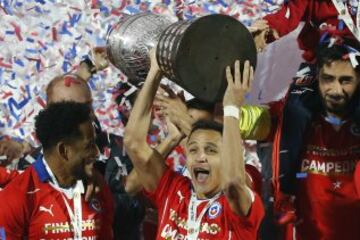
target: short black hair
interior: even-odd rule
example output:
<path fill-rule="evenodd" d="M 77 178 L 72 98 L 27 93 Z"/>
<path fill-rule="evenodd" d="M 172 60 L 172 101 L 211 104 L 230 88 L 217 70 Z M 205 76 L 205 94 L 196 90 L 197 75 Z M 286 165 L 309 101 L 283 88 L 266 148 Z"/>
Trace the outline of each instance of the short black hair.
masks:
<path fill-rule="evenodd" d="M 219 132 L 222 136 L 223 130 L 223 125 L 219 123 L 214 121 L 204 120 L 200 120 L 196 122 L 193 125 L 188 137 L 189 140 L 191 136 L 195 131 L 200 130 L 211 130 Z"/>
<path fill-rule="evenodd" d="M 44 151 L 49 150 L 56 145 L 59 141 L 67 141 L 81 136 L 79 125 L 87 121 L 91 121 L 91 111 L 90 107 L 86 104 L 69 101 L 62 101 L 64 102 L 53 103 L 49 104 L 47 108 L 43 110 L 36 116 L 35 121 L 35 129 L 37 137 L 43 147 Z"/>
<path fill-rule="evenodd" d="M 186 100 L 186 105 L 188 109 L 190 108 L 199 110 L 203 110 L 208 112 L 212 114 L 213 114 L 215 108 L 215 104 L 213 103 L 206 102 L 201 100 L 197 98 L 194 98 L 187 101 Z"/>
<path fill-rule="evenodd" d="M 350 47 L 358 51 L 360 51 L 360 47 L 359 43 L 350 39 L 344 39 L 342 43 L 340 44 L 333 44 L 333 46 L 329 47 L 328 44 L 319 44 L 319 45 L 316 50 L 316 62 L 318 70 L 322 68 L 324 64 L 328 64 L 334 61 L 341 60 L 343 60 L 345 55 L 349 54 L 350 50 L 349 47 Z M 355 69 L 356 73 L 359 74 L 360 72 L 360 65 L 358 65 Z M 356 59 L 359 63 L 360 62 L 360 58 L 356 55 Z"/>

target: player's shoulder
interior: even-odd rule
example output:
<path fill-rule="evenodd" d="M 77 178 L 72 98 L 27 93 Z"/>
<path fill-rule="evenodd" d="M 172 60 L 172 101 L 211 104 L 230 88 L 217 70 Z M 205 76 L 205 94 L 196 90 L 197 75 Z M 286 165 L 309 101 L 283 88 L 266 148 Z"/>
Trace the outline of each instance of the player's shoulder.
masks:
<path fill-rule="evenodd" d="M 27 169 L 17 176 L 9 183 L 6 186 L 0 193 L 3 195 L 8 195 L 15 194 L 20 197 L 29 190 L 31 190 L 30 188 L 34 187 L 38 181 L 38 179 L 37 175 L 32 166 L 31 166 L 27 168 Z"/>

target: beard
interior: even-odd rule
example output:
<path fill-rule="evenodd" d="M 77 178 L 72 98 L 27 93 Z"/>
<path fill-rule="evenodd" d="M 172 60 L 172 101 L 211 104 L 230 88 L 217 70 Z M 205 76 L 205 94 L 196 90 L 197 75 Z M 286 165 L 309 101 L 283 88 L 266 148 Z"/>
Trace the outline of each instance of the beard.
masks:
<path fill-rule="evenodd" d="M 321 97 L 322 102 L 326 111 L 330 113 L 334 114 L 338 116 L 343 116 L 351 112 L 357 107 L 358 107 L 360 102 L 359 99 L 359 89 L 358 89 L 353 96 L 349 97 L 350 96 L 345 93 L 342 95 L 326 95 Z"/>

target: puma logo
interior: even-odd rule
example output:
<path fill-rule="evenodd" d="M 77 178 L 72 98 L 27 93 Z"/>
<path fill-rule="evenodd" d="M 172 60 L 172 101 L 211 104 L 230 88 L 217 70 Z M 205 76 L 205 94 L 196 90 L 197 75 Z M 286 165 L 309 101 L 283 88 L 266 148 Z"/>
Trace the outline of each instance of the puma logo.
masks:
<path fill-rule="evenodd" d="M 54 216 L 53 212 L 52 211 L 53 203 L 52 205 L 51 203 L 50 208 L 45 208 L 47 207 L 41 206 L 39 207 L 39 211 L 47 212 L 48 213 L 52 216 Z"/>
<path fill-rule="evenodd" d="M 181 192 L 182 191 L 178 191 L 177 194 L 179 197 L 179 202 L 181 203 L 183 201 L 184 197 Z"/>

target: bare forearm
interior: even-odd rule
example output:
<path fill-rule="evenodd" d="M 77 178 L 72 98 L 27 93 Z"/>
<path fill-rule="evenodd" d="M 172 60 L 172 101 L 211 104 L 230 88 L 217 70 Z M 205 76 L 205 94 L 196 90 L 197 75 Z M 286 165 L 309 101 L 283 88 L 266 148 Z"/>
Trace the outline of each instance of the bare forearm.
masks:
<path fill-rule="evenodd" d="M 246 178 L 244 158 L 244 149 L 241 137 L 240 132 L 237 127 L 238 125 L 238 119 L 231 117 L 224 117 L 223 145 L 223 151 L 222 177 L 223 189 L 227 198 L 228 198 L 230 204 L 235 212 L 240 215 L 245 216 L 247 215 L 251 205 L 251 197 L 248 188 L 246 184 Z"/>
<path fill-rule="evenodd" d="M 151 120 L 151 111 L 153 100 L 155 95 L 161 79 L 161 75 L 158 70 L 150 69 L 145 82 L 138 96 L 133 109 L 130 115 L 129 120 L 125 129 L 126 133 L 125 134 L 125 138 L 137 139 L 141 138 L 141 141 L 146 141 L 147 134 Z"/>
<path fill-rule="evenodd" d="M 129 175 L 127 176 L 125 186 L 125 190 L 129 195 L 133 196 L 137 194 L 142 188 L 143 186 L 138 176 L 136 169 L 133 169 Z"/>
<path fill-rule="evenodd" d="M 192 127 L 195 121 L 192 117 L 187 114 L 186 115 L 179 119 L 178 123 L 179 127 L 183 133 L 187 136 L 190 134 Z"/>
<path fill-rule="evenodd" d="M 170 153 L 179 143 L 181 139 L 181 136 L 176 137 L 168 136 L 156 147 L 156 150 L 160 153 L 162 157 L 166 158 Z"/>
<path fill-rule="evenodd" d="M 235 178 L 237 182 L 245 185 L 245 171 L 244 156 L 243 158 L 244 152 L 244 148 L 243 146 L 240 132 L 238 128 L 238 119 L 231 117 L 224 117 L 223 145 L 223 155 L 222 159 L 224 164 L 222 164 L 223 170 L 223 181 L 224 185 L 231 183 Z"/>

